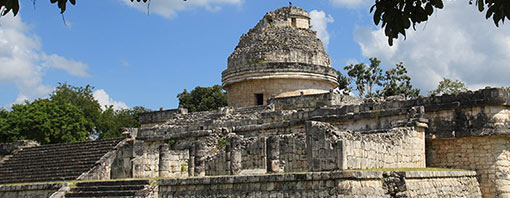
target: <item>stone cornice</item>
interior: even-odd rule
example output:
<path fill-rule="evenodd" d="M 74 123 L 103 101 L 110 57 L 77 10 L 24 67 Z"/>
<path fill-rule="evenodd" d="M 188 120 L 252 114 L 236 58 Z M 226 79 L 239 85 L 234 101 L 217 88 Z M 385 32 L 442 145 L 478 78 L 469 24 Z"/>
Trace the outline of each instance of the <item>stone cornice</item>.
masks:
<path fill-rule="evenodd" d="M 321 80 L 329 81 L 331 84 L 336 85 L 337 77 L 336 70 L 331 67 L 300 63 L 255 63 L 242 67 L 235 67 L 226 69 L 222 73 L 222 81 L 224 88 L 234 83 L 247 80 L 266 79 L 298 79 Z"/>

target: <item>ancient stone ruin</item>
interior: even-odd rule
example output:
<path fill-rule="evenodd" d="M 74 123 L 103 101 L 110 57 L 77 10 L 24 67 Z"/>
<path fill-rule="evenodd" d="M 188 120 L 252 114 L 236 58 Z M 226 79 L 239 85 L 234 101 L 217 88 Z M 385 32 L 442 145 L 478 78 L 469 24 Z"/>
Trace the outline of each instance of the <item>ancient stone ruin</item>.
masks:
<path fill-rule="evenodd" d="M 227 91 L 229 106 L 212 111 L 188 113 L 186 109 L 163 110 L 145 113 L 140 116 L 141 128 L 126 130 L 127 138 L 90 142 L 39 146 L 28 142 L 0 146 L 0 193 L 1 197 L 269 197 L 510 197 L 510 88 L 490 88 L 453 95 L 433 96 L 407 100 L 399 97 L 363 100 L 335 92 L 336 74 L 322 45 L 310 28 L 308 13 L 300 8 L 289 6 L 270 12 L 252 29 L 241 37 L 241 41 L 229 58 L 227 68 L 223 73 L 223 85 Z"/>

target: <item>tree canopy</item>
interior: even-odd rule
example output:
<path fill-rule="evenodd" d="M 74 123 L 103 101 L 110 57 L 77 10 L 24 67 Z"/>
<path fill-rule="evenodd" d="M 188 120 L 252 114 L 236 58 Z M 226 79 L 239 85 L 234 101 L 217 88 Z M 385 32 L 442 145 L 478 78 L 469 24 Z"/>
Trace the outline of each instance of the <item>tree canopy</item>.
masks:
<path fill-rule="evenodd" d="M 451 94 L 458 94 L 462 92 L 464 92 L 468 90 L 464 83 L 462 81 L 458 80 L 452 80 L 447 78 L 443 78 L 443 80 L 439 82 L 437 88 L 429 92 L 430 95 L 434 95 Z"/>
<path fill-rule="evenodd" d="M 138 127 L 138 114 L 148 110 L 142 107 L 135 107 L 131 109 L 114 110 L 113 106 L 109 106 L 103 111 L 97 101 L 92 95 L 93 87 L 89 85 L 82 87 L 76 87 L 62 82 L 46 99 L 37 99 L 32 102 L 26 101 L 22 104 L 13 104 L 10 111 L 0 108 L 0 142 L 10 142 L 21 139 L 29 139 L 37 141 L 42 144 L 72 142 L 84 141 L 88 139 L 120 137 L 123 127 Z"/>
<path fill-rule="evenodd" d="M 222 91 L 221 85 L 215 85 L 211 87 L 202 87 L 198 86 L 194 88 L 190 93 L 186 89 L 181 93 L 176 96 L 179 100 L 179 107 L 189 109 L 187 110 L 191 112 L 202 111 L 216 110 L 220 107 L 227 106 L 226 93 Z"/>
<path fill-rule="evenodd" d="M 349 92 L 353 86 L 358 93 L 359 97 L 363 98 L 376 97 L 385 97 L 397 95 L 403 95 L 408 98 L 413 97 L 418 97 L 420 90 L 412 88 L 411 81 L 410 83 L 411 78 L 407 75 L 407 71 L 403 63 L 396 64 L 395 68 L 385 71 L 383 76 L 383 69 L 379 67 L 381 62 L 376 58 L 370 58 L 370 66 L 363 63 L 347 65 L 343 69 L 347 71 L 347 77 L 340 72 L 338 72 L 338 78 L 339 88 L 344 90 L 344 92 Z M 376 90 L 377 88 L 381 89 Z"/>

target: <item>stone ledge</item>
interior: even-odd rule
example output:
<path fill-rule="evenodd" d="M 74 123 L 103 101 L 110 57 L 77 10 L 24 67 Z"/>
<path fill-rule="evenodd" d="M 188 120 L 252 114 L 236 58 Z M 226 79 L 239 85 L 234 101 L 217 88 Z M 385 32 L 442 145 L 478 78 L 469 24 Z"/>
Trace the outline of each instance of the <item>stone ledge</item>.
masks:
<path fill-rule="evenodd" d="M 254 63 L 247 66 L 241 67 L 234 67 L 226 69 L 222 73 L 222 82 L 224 87 L 234 83 L 246 80 L 254 79 L 273 78 L 299 78 L 305 76 L 313 79 L 326 80 L 336 83 L 337 73 L 336 75 L 336 70 L 331 67 L 302 63 L 289 63 L 284 62 L 280 63 Z"/>
<path fill-rule="evenodd" d="M 447 178 L 466 177 L 473 177 L 477 176 L 477 175 L 476 171 L 464 170 L 459 170 L 457 171 L 406 171 L 405 173 L 406 178 L 411 179 L 432 178 Z"/>
<path fill-rule="evenodd" d="M 143 135 L 138 135 L 137 139 L 142 140 L 152 140 L 171 139 L 175 139 L 191 137 L 195 137 L 208 136 L 212 134 L 212 130 L 207 130 L 189 131 L 185 131 L 183 128 L 182 132 L 174 132 L 170 130 L 173 128 L 169 128 L 169 131 L 163 133 L 165 134 L 161 135 L 160 134 L 162 133 L 154 134 L 139 133 Z M 147 130 L 150 131 L 152 130 Z"/>
<path fill-rule="evenodd" d="M 347 171 L 331 172 L 315 172 L 299 173 L 277 174 L 260 175 L 240 176 L 219 176 L 197 177 L 186 178 L 168 179 L 160 179 L 158 182 L 159 185 L 191 185 L 224 184 L 247 183 L 281 182 L 300 181 L 330 180 L 341 179 L 369 180 L 384 179 L 383 174 L 386 173 L 393 172 L 404 173 L 405 177 L 411 179 L 436 178 L 448 178 L 471 177 L 476 177 L 476 171 L 397 171 L 377 171 L 369 170 L 365 171 L 355 170 L 345 170 Z"/>

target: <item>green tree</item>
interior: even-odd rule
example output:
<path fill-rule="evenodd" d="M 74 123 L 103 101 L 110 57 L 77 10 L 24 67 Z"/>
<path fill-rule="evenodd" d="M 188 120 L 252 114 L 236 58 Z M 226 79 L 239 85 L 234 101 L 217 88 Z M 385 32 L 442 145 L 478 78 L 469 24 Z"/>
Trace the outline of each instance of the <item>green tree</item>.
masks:
<path fill-rule="evenodd" d="M 439 82 L 437 88 L 429 92 L 429 95 L 433 95 L 452 94 L 458 94 L 462 92 L 464 92 L 468 90 L 464 83 L 463 82 L 458 80 L 452 81 L 451 79 L 443 78 L 443 80 Z"/>
<path fill-rule="evenodd" d="M 412 87 L 411 82 L 411 78 L 407 75 L 407 71 L 405 67 L 401 61 L 398 65 L 397 63 L 395 67 L 385 72 L 384 80 L 383 84 L 383 88 L 378 95 L 386 97 L 396 95 L 403 95 L 407 98 L 413 98 L 419 95 L 420 90 Z"/>
<path fill-rule="evenodd" d="M 346 70 L 349 77 L 355 84 L 355 90 L 359 92 L 359 97 L 363 98 L 368 97 L 372 97 L 376 95 L 375 88 L 376 85 L 381 86 L 383 78 L 382 74 L 382 70 L 383 69 L 379 68 L 380 62 L 377 58 L 370 58 L 370 65 L 365 65 L 364 63 L 347 65 L 343 69 Z"/>
<path fill-rule="evenodd" d="M 101 117 L 98 123 L 97 129 L 98 133 L 98 138 L 101 139 L 120 137 L 122 136 L 122 128 L 136 128 L 140 126 L 138 120 L 139 114 L 141 113 L 150 111 L 150 110 L 140 106 L 136 106 L 131 109 L 114 110 L 113 106 L 109 106 L 106 110 L 102 112 Z"/>
<path fill-rule="evenodd" d="M 43 144 L 53 143 L 74 142 L 97 138 L 109 138 L 121 136 L 122 128 L 127 127 L 138 127 L 138 115 L 143 112 L 150 111 L 142 107 L 134 107 L 133 109 L 113 110 L 112 106 L 108 107 L 105 111 L 102 111 L 99 104 L 92 95 L 93 87 L 88 85 L 84 87 L 77 87 L 64 83 L 60 83 L 47 99 L 37 99 L 32 102 L 25 101 L 23 104 L 13 104 L 11 112 L 0 108 L 0 142 L 10 142 L 20 139 L 28 139 L 35 140 Z"/>
<path fill-rule="evenodd" d="M 10 125 L 11 127 L 10 121 L 11 119 L 9 118 L 10 114 L 11 113 L 4 108 L 0 108 L 0 142 L 4 143 L 7 142 L 11 142 L 15 140 L 19 137 L 19 134 L 15 134 L 15 131 L 10 130 Z"/>
<path fill-rule="evenodd" d="M 89 131 L 87 130 L 88 122 L 81 109 L 74 105 L 67 103 L 60 103 L 46 99 L 38 99 L 30 103 L 27 101 L 23 104 L 15 104 L 12 106 L 12 110 L 9 114 L 9 128 L 7 133 L 10 137 L 9 140 L 20 139 L 28 139 L 35 140 L 42 144 L 53 143 L 74 142 L 86 140 Z"/>
<path fill-rule="evenodd" d="M 383 70 L 379 66 L 381 62 L 376 58 L 370 58 L 370 65 L 365 65 L 364 63 L 348 65 L 343 68 L 347 71 L 348 76 L 344 76 L 342 73 L 338 72 L 338 78 L 339 88 L 350 91 L 352 85 L 354 86 L 360 98 L 379 97 L 386 97 L 396 95 L 403 95 L 407 98 L 418 97 L 420 90 L 412 88 L 410 76 L 407 75 L 407 71 L 403 63 L 396 64 L 395 68 L 388 70 L 382 75 Z M 356 83 L 353 85 L 350 83 Z"/>
<path fill-rule="evenodd" d="M 52 94 L 50 94 L 50 100 L 60 105 L 64 105 L 68 104 L 74 106 L 79 109 L 85 118 L 84 123 L 86 129 L 90 134 L 88 135 L 94 135 L 93 133 L 96 131 L 95 128 L 100 117 L 102 112 L 100 105 L 97 100 L 94 99 L 93 95 L 93 91 L 94 87 L 87 85 L 84 87 L 78 87 L 70 85 L 66 83 L 59 83 L 59 86 L 56 87 Z"/>
<path fill-rule="evenodd" d="M 186 89 L 181 93 L 176 96 L 179 100 L 179 107 L 188 109 L 189 112 L 204 111 L 215 110 L 219 108 L 227 105 L 226 97 L 226 93 L 222 91 L 221 85 L 215 85 L 211 87 L 202 87 L 198 86 L 189 93 Z"/>
<path fill-rule="evenodd" d="M 351 79 L 347 76 L 346 76 L 339 71 L 337 71 L 337 77 L 338 89 L 343 90 L 343 94 L 347 94 L 352 91 L 351 90 L 352 88 L 350 87 L 351 81 Z"/>

